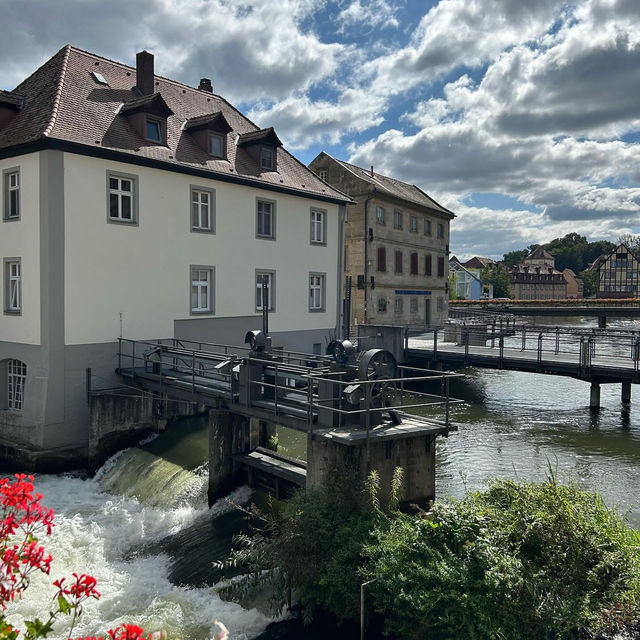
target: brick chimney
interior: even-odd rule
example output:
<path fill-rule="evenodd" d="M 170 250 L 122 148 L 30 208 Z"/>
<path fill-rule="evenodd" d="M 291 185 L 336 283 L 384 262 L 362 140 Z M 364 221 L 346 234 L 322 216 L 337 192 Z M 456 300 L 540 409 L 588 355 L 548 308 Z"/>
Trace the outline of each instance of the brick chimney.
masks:
<path fill-rule="evenodd" d="M 136 86 L 143 95 L 148 95 L 153 94 L 155 90 L 154 73 L 154 56 L 146 51 L 142 51 L 136 54 Z"/>
<path fill-rule="evenodd" d="M 213 89 L 211 81 L 209 78 L 201 78 L 200 81 L 198 88 L 199 90 L 204 91 L 211 93 L 213 93 Z"/>

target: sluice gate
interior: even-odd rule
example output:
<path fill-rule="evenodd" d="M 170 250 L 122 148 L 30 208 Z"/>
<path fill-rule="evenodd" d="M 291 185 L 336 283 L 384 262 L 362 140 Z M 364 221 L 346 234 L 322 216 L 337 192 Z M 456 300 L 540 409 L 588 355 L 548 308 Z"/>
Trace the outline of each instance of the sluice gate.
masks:
<path fill-rule="evenodd" d="M 358 350 L 358 345 L 346 340 L 330 342 L 324 355 L 295 352 L 272 347 L 270 338 L 260 331 L 247 332 L 244 347 L 174 339 L 148 340 L 120 339 L 118 373 L 128 385 L 168 398 L 194 402 L 210 412 L 210 501 L 227 491 L 235 483 L 246 481 L 285 497 L 298 485 L 314 486 L 341 467 L 363 480 L 375 468 L 383 488 L 389 487 L 395 467 L 402 467 L 405 473 L 405 500 L 424 504 L 435 497 L 435 438 L 456 429 L 450 420 L 450 406 L 458 401 L 450 397 L 450 379 L 461 374 L 398 365 L 392 352 L 377 348 Z M 288 459 L 265 448 L 277 424 L 307 433 L 307 463 Z"/>

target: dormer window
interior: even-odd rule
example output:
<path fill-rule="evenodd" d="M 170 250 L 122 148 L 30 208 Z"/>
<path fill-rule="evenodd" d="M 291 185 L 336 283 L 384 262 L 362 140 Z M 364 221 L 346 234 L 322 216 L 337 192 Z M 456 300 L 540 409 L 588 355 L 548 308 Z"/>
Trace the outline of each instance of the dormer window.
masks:
<path fill-rule="evenodd" d="M 199 146 L 210 156 L 217 159 L 227 159 L 227 134 L 233 130 L 221 112 L 220 111 L 194 117 L 188 119 L 183 126 L 183 130 L 188 132 Z"/>
<path fill-rule="evenodd" d="M 224 148 L 224 138 L 221 134 L 210 132 L 209 135 L 209 154 L 215 157 L 220 158 L 225 157 Z"/>
<path fill-rule="evenodd" d="M 238 138 L 237 146 L 245 150 L 263 171 L 277 171 L 277 150 L 282 144 L 272 127 L 268 128 L 241 134 Z"/>
<path fill-rule="evenodd" d="M 19 111 L 23 109 L 25 102 L 24 96 L 18 95 L 11 92 L 0 90 L 0 130 L 4 128 L 15 116 Z"/>
<path fill-rule="evenodd" d="M 275 170 L 275 149 L 268 147 L 263 146 L 261 150 L 261 168 L 267 170 Z"/>
<path fill-rule="evenodd" d="M 167 144 L 167 118 L 173 113 L 159 93 L 155 93 L 137 98 L 123 104 L 119 113 L 127 118 L 131 126 L 142 139 L 152 143 Z"/>
<path fill-rule="evenodd" d="M 161 120 L 156 119 L 147 117 L 146 122 L 146 139 L 150 141 L 159 143 L 163 142 L 164 136 L 162 135 L 163 129 Z"/>

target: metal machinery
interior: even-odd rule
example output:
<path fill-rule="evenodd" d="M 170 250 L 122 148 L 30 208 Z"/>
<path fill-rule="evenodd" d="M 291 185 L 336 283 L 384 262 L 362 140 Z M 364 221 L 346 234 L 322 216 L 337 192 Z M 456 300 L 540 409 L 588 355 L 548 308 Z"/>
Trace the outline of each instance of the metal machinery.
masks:
<path fill-rule="evenodd" d="M 446 422 L 448 426 L 449 402 L 448 379 L 452 374 L 423 370 L 406 374 L 406 367 L 399 367 L 391 352 L 377 348 L 359 351 L 350 340 L 336 340 L 328 344 L 325 355 L 292 352 L 272 347 L 270 338 L 260 329 L 245 333 L 245 348 L 172 339 L 145 342 L 120 339 L 119 372 L 125 377 L 135 377 L 137 382 L 155 390 L 163 390 L 206 405 L 223 402 L 232 410 L 306 430 L 317 428 L 371 428 L 383 423 L 400 424 L 405 408 L 430 404 L 446 404 Z M 441 379 L 441 395 L 413 392 L 414 396 L 426 396 L 408 405 L 403 384 L 409 376 L 414 380 Z"/>

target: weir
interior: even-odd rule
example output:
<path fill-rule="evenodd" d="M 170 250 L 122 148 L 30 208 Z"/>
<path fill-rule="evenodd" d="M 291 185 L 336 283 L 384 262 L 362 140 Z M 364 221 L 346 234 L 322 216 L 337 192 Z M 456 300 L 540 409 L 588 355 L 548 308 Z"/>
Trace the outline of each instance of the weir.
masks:
<path fill-rule="evenodd" d="M 457 402 L 449 394 L 449 381 L 460 374 L 399 365 L 393 353 L 382 348 L 361 348 L 346 340 L 329 343 L 326 355 L 292 352 L 272 347 L 270 338 L 260 331 L 247 332 L 244 347 L 173 339 L 146 341 L 120 339 L 118 373 L 130 388 L 134 387 L 153 397 L 160 412 L 168 403 L 187 402 L 209 412 L 209 503 L 226 494 L 234 487 L 245 482 L 264 488 L 280 498 L 290 495 L 298 486 L 318 486 L 328 475 L 347 468 L 351 475 L 363 481 L 374 469 L 380 477 L 381 499 L 385 501 L 396 466 L 404 470 L 403 495 L 406 501 L 424 505 L 435 498 L 435 437 L 457 429 L 450 421 L 450 406 Z M 307 462 L 290 460 L 273 452 L 276 424 L 307 433 Z M 423 382 L 435 388 L 430 393 L 413 389 Z M 401 349 L 403 344 L 401 331 L 391 343 Z M 373 335 L 361 339 L 362 346 L 372 343 Z M 416 415 L 417 408 L 428 415 Z"/>

